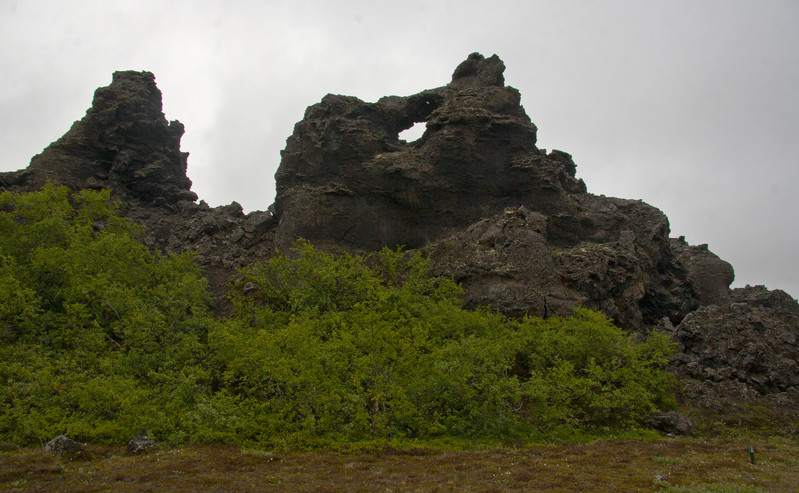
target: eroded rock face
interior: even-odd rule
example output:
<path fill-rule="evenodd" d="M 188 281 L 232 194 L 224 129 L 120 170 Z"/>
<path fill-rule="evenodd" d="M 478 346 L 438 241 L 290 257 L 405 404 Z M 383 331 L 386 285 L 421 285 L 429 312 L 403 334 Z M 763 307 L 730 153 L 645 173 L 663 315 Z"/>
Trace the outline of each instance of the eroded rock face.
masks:
<path fill-rule="evenodd" d="M 162 112 L 162 96 L 155 84 L 154 75 L 149 72 L 124 71 L 114 73 L 111 85 L 96 90 L 91 108 L 67 133 L 32 159 L 29 167 L 20 171 L 0 174 L 0 190 L 35 191 L 49 181 L 75 190 L 109 188 L 112 192 L 112 198 L 121 204 L 121 213 L 147 227 L 144 243 L 167 252 L 195 251 L 209 278 L 214 292 L 221 296 L 226 281 L 235 268 L 270 255 L 272 248 L 272 231 L 276 225 L 270 212 L 255 212 L 245 215 L 237 203 L 215 208 L 195 203 L 197 196 L 190 190 L 191 182 L 186 174 L 188 153 L 180 151 L 180 141 L 185 127 L 178 121 L 168 122 Z"/>
<path fill-rule="evenodd" d="M 575 178 L 575 166 L 568 154 L 556 152 L 546 155 L 536 147 L 536 129 L 520 105 L 519 91 L 503 85 L 504 64 L 495 56 L 487 59 L 475 53 L 457 68 L 449 85 L 407 97 L 389 96 L 371 104 L 352 97 L 329 95 L 309 109 L 288 140 L 276 178 L 277 197 L 273 208 L 279 221 L 275 242 L 284 249 L 300 237 L 317 244 L 335 243 L 357 249 L 374 250 L 387 246 L 419 247 L 507 208 L 524 204 L 537 210 L 556 211 L 568 193 L 584 193 L 584 184 Z M 419 141 L 408 143 L 399 139 L 398 133 L 418 122 L 426 122 L 426 131 Z"/>
<path fill-rule="evenodd" d="M 226 283 L 237 268 L 269 257 L 274 254 L 273 241 L 275 222 L 272 214 L 266 211 L 255 211 L 245 215 L 241 206 L 235 202 L 228 205 L 211 208 L 202 200 L 199 204 L 184 202 L 172 207 L 142 206 L 130 202 L 124 203 L 121 213 L 146 227 L 143 241 L 150 246 L 169 253 L 194 252 L 210 283 L 211 290 L 220 301 L 219 308 L 224 307 L 223 299 L 226 291 Z"/>
<path fill-rule="evenodd" d="M 679 321 L 696 306 L 697 302 L 686 271 L 673 261 L 668 242 L 668 221 L 661 212 L 643 202 L 580 194 L 571 197 L 560 213 L 548 216 L 522 206 L 483 220 L 425 248 L 431 258 L 436 274 L 451 276 L 466 288 L 466 307 L 486 305 L 512 316 L 533 315 L 538 316 L 567 315 L 578 305 L 603 311 L 624 327 L 638 329 L 655 323 L 664 316 Z"/>
<path fill-rule="evenodd" d="M 425 251 L 432 261 L 434 273 L 438 275 L 450 276 L 466 289 L 465 306 L 471 308 L 488 305 L 509 315 L 520 316 L 528 313 L 538 315 L 565 313 L 575 304 L 578 294 L 564 286 L 557 275 L 553 250 L 547 240 L 547 216 L 524 207 L 510 208 L 495 216 L 481 220 L 464 230 L 426 247 Z"/>
<path fill-rule="evenodd" d="M 708 250 L 707 244 L 693 246 L 686 243 L 684 237 L 679 238 L 670 240 L 671 249 L 677 261 L 687 271 L 688 277 L 694 288 L 698 304 L 701 305 L 722 304 L 730 301 L 730 292 L 729 287 L 735 277 L 733 267 Z"/>
<path fill-rule="evenodd" d="M 173 204 L 183 201 L 194 201 L 198 198 L 190 189 L 191 183 L 186 174 L 188 154 L 180 151 L 180 139 L 184 132 L 184 126 L 178 121 L 167 122 L 162 112 L 161 92 L 156 87 L 153 73 L 127 71 L 114 73 L 111 85 L 96 90 L 93 102 L 83 119 L 76 121 L 68 132 L 32 159 L 29 168 L 19 172 L 4 174 L 3 179 L 7 188 L 28 190 L 41 188 L 47 181 L 67 185 L 76 189 L 111 188 L 116 197 L 138 200 L 145 204 Z"/>
<path fill-rule="evenodd" d="M 782 290 L 770 291 L 761 286 L 733 289 L 728 303 L 704 306 L 686 316 L 684 320 L 674 328 L 672 338 L 680 345 L 672 367 L 685 383 L 685 394 L 691 402 L 719 411 L 737 402 L 751 402 L 766 395 L 778 401 L 796 402 L 799 397 L 799 303 Z"/>
<path fill-rule="evenodd" d="M 576 304 L 603 310 L 628 329 L 656 324 L 665 315 L 676 324 L 701 302 L 690 273 L 696 271 L 696 278 L 706 279 L 702 261 L 678 262 L 670 245 L 668 220 L 662 212 L 642 202 L 589 195 L 583 182 L 576 178 L 576 166 L 570 155 L 561 151 L 546 152 L 536 147 L 536 129 L 521 106 L 519 91 L 504 85 L 504 64 L 497 58 L 473 54 L 456 69 L 448 85 L 406 97 L 389 96 L 371 104 L 352 97 L 328 95 L 318 104 L 310 107 L 288 141 L 277 176 L 275 242 L 284 251 L 299 237 L 316 244 L 334 244 L 369 251 L 401 245 L 430 251 L 438 274 L 453 276 L 467 288 L 467 306 L 487 305 L 512 315 L 566 313 Z M 427 129 L 421 139 L 410 143 L 400 140 L 397 133 L 423 120 Z M 703 300 L 721 296 L 727 285 L 708 284 Z M 457 245 L 456 251 L 449 252 L 447 245 Z"/>

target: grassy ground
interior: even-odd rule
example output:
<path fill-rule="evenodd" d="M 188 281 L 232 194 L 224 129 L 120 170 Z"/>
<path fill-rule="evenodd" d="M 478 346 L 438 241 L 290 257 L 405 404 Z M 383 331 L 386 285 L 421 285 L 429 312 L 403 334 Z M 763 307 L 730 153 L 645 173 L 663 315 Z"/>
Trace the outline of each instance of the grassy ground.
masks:
<path fill-rule="evenodd" d="M 399 450 L 390 448 L 357 454 L 310 452 L 280 454 L 225 446 L 190 446 L 173 449 L 160 449 L 141 456 L 126 456 L 122 448 L 88 447 L 87 453 L 69 458 L 52 456 L 41 449 L 18 449 L 6 446 L 0 453 L 0 491 L 32 492 L 37 491 L 191 492 L 256 491 L 532 491 L 626 491 L 702 492 L 799 491 L 799 440 L 779 438 L 698 440 L 676 438 L 664 440 L 613 440 L 584 444 L 572 443 L 472 451 L 447 451 L 424 449 Z M 750 464 L 749 446 L 756 448 L 756 465 Z"/>

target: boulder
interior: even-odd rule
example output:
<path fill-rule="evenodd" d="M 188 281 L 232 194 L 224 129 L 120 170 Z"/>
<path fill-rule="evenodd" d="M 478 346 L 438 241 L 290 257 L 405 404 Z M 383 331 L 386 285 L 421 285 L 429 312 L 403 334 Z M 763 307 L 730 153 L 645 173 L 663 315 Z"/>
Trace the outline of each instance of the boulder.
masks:
<path fill-rule="evenodd" d="M 693 424 L 691 420 L 688 416 L 672 411 L 656 413 L 648 419 L 648 425 L 657 430 L 670 435 L 678 435 L 682 436 L 690 434 L 693 428 Z"/>
<path fill-rule="evenodd" d="M 149 438 L 146 431 L 142 430 L 134 438 L 130 440 L 126 448 L 126 453 L 134 455 L 140 454 L 146 452 L 155 447 L 157 443 L 155 439 Z"/>
<path fill-rule="evenodd" d="M 704 306 L 686 316 L 682 322 L 673 329 L 672 338 L 679 346 L 671 365 L 673 370 L 685 384 L 685 394 L 691 403 L 721 412 L 733 402 L 753 402 L 768 396 L 774 399 L 787 402 L 796 402 L 799 395 L 799 303 L 781 290 L 770 291 L 761 286 L 733 289 L 728 303 Z"/>
<path fill-rule="evenodd" d="M 50 453 L 56 455 L 71 454 L 80 452 L 84 449 L 82 446 L 73 440 L 63 435 L 59 435 L 50 441 L 45 446 L 45 450 Z"/>

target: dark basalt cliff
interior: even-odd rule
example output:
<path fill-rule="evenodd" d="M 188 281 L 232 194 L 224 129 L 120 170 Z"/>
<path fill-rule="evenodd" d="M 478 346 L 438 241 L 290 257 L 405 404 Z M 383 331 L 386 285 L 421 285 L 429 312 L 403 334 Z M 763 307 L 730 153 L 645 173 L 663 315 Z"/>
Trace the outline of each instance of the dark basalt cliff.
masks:
<path fill-rule="evenodd" d="M 198 196 L 190 191 L 191 182 L 186 175 L 188 153 L 180 152 L 180 141 L 185 127 L 178 121 L 167 122 L 162 113 L 161 92 L 156 88 L 153 73 L 128 71 L 115 73 L 110 86 L 96 89 L 92 106 L 82 120 L 75 122 L 68 132 L 32 159 L 28 169 L 3 175 L 3 184 L 8 188 L 29 190 L 39 188 L 48 181 L 76 188 L 110 188 L 116 196 L 149 205 L 163 205 L 196 200 Z"/>
<path fill-rule="evenodd" d="M 585 193 L 585 185 L 574 178 L 576 167 L 567 154 L 555 152 L 545 156 L 536 146 L 536 129 L 520 105 L 520 92 L 503 84 L 504 64 L 495 56 L 487 60 L 474 54 L 457 68 L 449 85 L 407 97 L 389 96 L 368 104 L 356 98 L 330 95 L 309 109 L 288 140 L 276 178 L 275 214 L 279 220 L 275 240 L 283 247 L 301 236 L 315 243 L 333 243 L 359 249 L 374 250 L 386 245 L 416 248 L 507 208 L 524 204 L 552 214 L 564 208 L 570 193 Z M 417 142 L 405 143 L 397 135 L 417 122 L 426 122 L 426 132 Z"/>
<path fill-rule="evenodd" d="M 726 397 L 741 402 L 764 396 L 780 403 L 799 403 L 799 305 L 787 293 L 757 288 L 730 290 L 734 269 L 707 249 L 670 237 L 668 218 L 660 211 L 644 202 L 592 195 L 576 176 L 576 166 L 569 154 L 559 151 L 546 152 L 536 146 L 536 128 L 520 104 L 520 92 L 504 85 L 504 63 L 498 58 L 473 54 L 457 67 L 449 84 L 405 97 L 389 96 L 371 104 L 349 96 L 329 95 L 309 108 L 288 139 L 276 177 L 277 197 L 269 211 L 244 214 L 238 204 L 212 208 L 197 200 L 186 175 L 187 155 L 179 150 L 183 124 L 166 121 L 151 72 L 116 72 L 110 86 L 96 90 L 93 105 L 68 133 L 34 157 L 26 170 L 0 174 L 0 190 L 32 191 L 49 181 L 75 188 L 110 188 L 127 216 L 147 226 L 147 243 L 168 252 L 195 250 L 218 295 L 235 268 L 285 250 L 299 237 L 321 246 L 366 251 L 397 246 L 423 250 L 431 258 L 434 273 L 453 277 L 466 288 L 464 303 L 469 307 L 488 305 L 511 316 L 568 314 L 576 304 L 601 310 L 625 328 L 642 331 L 652 327 L 668 331 L 680 348 L 673 367 L 686 383 L 686 396 L 694 403 L 718 408 Z M 426 133 L 414 143 L 401 140 L 398 133 L 418 122 L 426 122 Z"/>

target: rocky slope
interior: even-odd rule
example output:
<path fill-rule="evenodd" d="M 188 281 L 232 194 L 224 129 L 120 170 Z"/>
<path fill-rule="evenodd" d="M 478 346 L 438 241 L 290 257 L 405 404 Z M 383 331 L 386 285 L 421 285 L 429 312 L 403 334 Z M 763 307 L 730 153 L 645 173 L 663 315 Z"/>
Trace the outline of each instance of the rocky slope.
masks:
<path fill-rule="evenodd" d="M 755 402 L 764 397 L 766 403 L 772 407 L 787 410 L 795 415 L 799 401 L 799 364 L 797 360 L 799 331 L 799 306 L 794 298 L 779 290 L 771 291 L 760 286 L 734 289 L 728 302 L 704 306 L 686 316 L 676 328 L 665 324 L 665 330 L 671 330 L 673 340 L 677 342 L 679 351 L 672 363 L 672 367 L 685 384 L 686 397 L 695 404 L 718 411 L 726 411 L 743 407 L 743 403 Z"/>
<path fill-rule="evenodd" d="M 183 124 L 165 121 L 153 74 L 146 72 L 115 72 L 111 86 L 97 89 L 91 109 L 62 137 L 33 158 L 28 169 L 0 174 L 0 190 L 30 191 L 49 181 L 76 188 L 110 188 L 126 215 L 147 226 L 147 243 L 169 252 L 195 250 L 218 295 L 236 267 L 265 258 L 301 237 L 319 245 L 365 251 L 401 245 L 428 253 L 437 274 L 452 276 L 466 288 L 466 306 L 487 305 L 513 316 L 567 314 L 575 304 L 599 309 L 628 329 L 643 331 L 655 326 L 670 333 L 680 349 L 673 366 L 686 383 L 688 399 L 707 407 L 720 406 L 726 396 L 741 402 L 764 396 L 779 397 L 777 401 L 799 403 L 799 306 L 788 294 L 757 288 L 730 291 L 734 269 L 703 246 L 690 246 L 681 238 L 670 238 L 669 220 L 661 211 L 643 202 L 588 194 L 570 155 L 560 151 L 547 152 L 536 147 L 536 129 L 520 104 L 520 92 L 504 84 L 504 64 L 498 57 L 473 54 L 457 67 L 449 84 L 405 97 L 387 96 L 372 104 L 349 96 L 329 95 L 308 109 L 289 137 L 276 178 L 277 197 L 269 211 L 244 214 L 237 203 L 212 209 L 197 198 L 186 175 L 187 155 L 179 150 Z M 399 133 L 417 122 L 426 122 L 426 133 L 414 143 L 400 140 Z"/>

